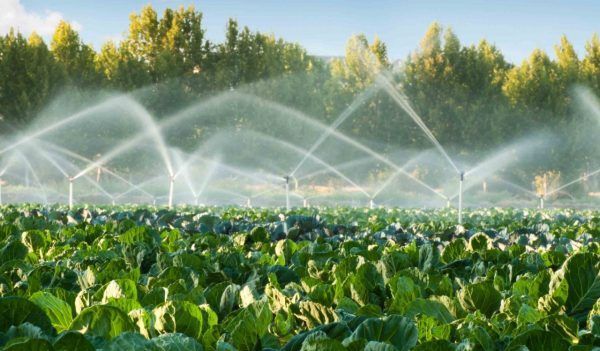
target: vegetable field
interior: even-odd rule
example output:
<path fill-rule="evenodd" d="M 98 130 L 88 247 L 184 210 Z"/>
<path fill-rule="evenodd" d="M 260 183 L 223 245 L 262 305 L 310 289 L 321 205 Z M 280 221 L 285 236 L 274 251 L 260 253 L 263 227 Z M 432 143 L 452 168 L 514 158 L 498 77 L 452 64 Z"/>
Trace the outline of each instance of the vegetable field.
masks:
<path fill-rule="evenodd" d="M 476 210 L 466 213 L 464 226 L 456 226 L 453 210 L 407 210 L 339 208 L 299 209 L 285 214 L 273 209 L 203 208 L 181 207 L 174 211 L 137 207 L 101 207 L 69 211 L 62 207 L 44 208 L 22 205 L 0 207 L 0 347 L 5 350 L 289 350 L 366 350 L 370 351 L 439 350 L 597 350 L 600 345 L 600 212 L 567 210 Z"/>

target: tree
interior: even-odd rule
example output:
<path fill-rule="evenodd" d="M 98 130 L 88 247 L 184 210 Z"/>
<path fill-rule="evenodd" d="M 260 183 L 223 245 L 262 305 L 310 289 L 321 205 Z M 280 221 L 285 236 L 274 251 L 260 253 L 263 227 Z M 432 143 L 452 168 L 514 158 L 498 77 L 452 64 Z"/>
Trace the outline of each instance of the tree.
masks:
<path fill-rule="evenodd" d="M 58 80 L 56 65 L 51 54 L 39 35 L 33 32 L 28 41 L 22 35 L 11 30 L 6 36 L 0 38 L 0 115 L 4 116 L 7 122 L 17 126 L 24 126 L 33 118 L 39 109 L 49 98 Z"/>
<path fill-rule="evenodd" d="M 70 85 L 82 88 L 95 86 L 99 84 L 102 76 L 96 70 L 95 61 L 95 52 L 90 46 L 83 43 L 80 39 L 78 34 L 68 22 L 62 21 L 58 25 L 52 38 L 51 49 L 52 53 L 63 71 L 66 83 Z"/>
<path fill-rule="evenodd" d="M 585 46 L 586 54 L 581 63 L 581 70 L 582 80 L 593 89 L 596 94 L 600 94 L 600 40 L 595 32 Z"/>
<path fill-rule="evenodd" d="M 127 37 L 123 44 L 126 48 L 128 52 L 132 54 L 135 59 L 145 62 L 151 71 L 154 66 L 155 61 L 158 54 L 160 42 L 158 37 L 159 31 L 159 24 L 156 12 L 150 4 L 144 7 L 139 15 L 134 13 L 130 15 L 130 19 L 129 32 Z"/>
<path fill-rule="evenodd" d="M 507 76 L 503 89 L 511 104 L 515 107 L 533 112 L 532 119 L 537 122 L 548 121 L 549 113 L 556 113 L 564 111 L 564 100 L 563 96 L 564 92 L 560 84 L 560 75 L 556 63 L 552 62 L 546 53 L 539 49 L 533 51 L 528 60 L 523 61 L 521 65 L 511 69 Z"/>

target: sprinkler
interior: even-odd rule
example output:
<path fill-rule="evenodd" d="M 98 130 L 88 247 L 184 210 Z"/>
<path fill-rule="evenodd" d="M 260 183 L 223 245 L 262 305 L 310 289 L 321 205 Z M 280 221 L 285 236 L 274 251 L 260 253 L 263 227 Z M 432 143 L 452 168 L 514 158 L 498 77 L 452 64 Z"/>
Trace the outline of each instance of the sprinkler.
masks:
<path fill-rule="evenodd" d="M 194 202 L 195 206 L 199 206 L 199 196 L 194 196 Z"/>
<path fill-rule="evenodd" d="M 284 176 L 283 178 L 285 181 L 286 202 L 286 210 L 290 211 L 290 206 L 289 187 L 289 183 L 291 176 L 287 175 L 289 176 Z"/>
<path fill-rule="evenodd" d="M 173 195 L 175 178 L 172 174 L 170 177 L 169 189 L 168 206 L 169 209 L 172 209 L 173 203 Z"/>
<path fill-rule="evenodd" d="M 374 209 L 375 207 L 374 199 L 372 198 L 370 198 L 369 201 L 369 207 L 370 209 Z"/>
<path fill-rule="evenodd" d="M 449 208 L 451 207 L 451 202 L 450 198 L 446 197 L 446 207 Z"/>
<path fill-rule="evenodd" d="M 73 177 L 69 177 L 69 192 L 68 199 L 69 209 L 72 209 L 73 207 L 73 183 L 74 179 Z"/>
<path fill-rule="evenodd" d="M 246 207 L 248 208 L 252 208 L 252 204 L 251 199 L 252 198 L 248 197 L 246 203 Z"/>
<path fill-rule="evenodd" d="M 306 208 L 308 207 L 308 199 L 304 198 L 303 199 L 303 207 Z M 1 197 L 0 199 L 0 205 L 1 203 Z"/>
<path fill-rule="evenodd" d="M 539 196 L 539 209 L 544 209 L 544 204 L 545 198 L 547 194 L 547 174 L 544 174 L 543 179 L 542 189 L 542 193 Z"/>
<path fill-rule="evenodd" d="M 156 203 L 157 201 L 155 197 L 153 197 L 152 202 L 153 206 L 156 207 Z"/>
<path fill-rule="evenodd" d="M 114 198 L 111 198 L 112 207 L 113 206 L 117 205 L 116 204 L 116 202 Z"/>
<path fill-rule="evenodd" d="M 0 205 L 2 205 L 3 204 L 2 199 L 2 186 L 3 182 L 1 178 L 0 180 Z"/>
<path fill-rule="evenodd" d="M 462 223 L 463 216 L 462 211 L 462 202 L 464 175 L 464 171 L 461 171 L 460 174 L 459 183 L 458 212 L 458 224 L 461 225 Z"/>

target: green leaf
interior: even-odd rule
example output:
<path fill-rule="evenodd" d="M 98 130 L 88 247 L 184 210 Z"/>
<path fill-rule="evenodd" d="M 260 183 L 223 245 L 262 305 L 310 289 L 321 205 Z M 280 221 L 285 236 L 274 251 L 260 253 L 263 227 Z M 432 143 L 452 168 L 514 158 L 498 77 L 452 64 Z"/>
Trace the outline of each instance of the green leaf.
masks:
<path fill-rule="evenodd" d="M 479 311 L 489 317 L 500 308 L 502 298 L 501 294 L 495 289 L 492 283 L 487 281 L 485 282 L 477 283 L 466 286 L 459 292 L 458 297 L 460 303 L 464 309 L 472 312 Z"/>
<path fill-rule="evenodd" d="M 28 248 L 20 242 L 12 241 L 5 245 L 0 251 L 0 263 L 4 263 L 8 262 L 12 260 L 22 260 L 27 256 L 28 252 Z"/>
<path fill-rule="evenodd" d="M 526 346 L 528 351 L 538 351 L 561 350 L 566 350 L 569 348 L 570 344 L 554 333 L 537 329 L 529 330 L 519 335 L 512 340 L 506 349 L 507 351 L 520 350 L 522 346 Z"/>
<path fill-rule="evenodd" d="M 418 266 L 421 271 L 426 272 L 430 272 L 439 266 L 440 254 L 439 249 L 435 246 L 431 244 L 426 244 L 421 246 L 419 252 L 419 261 Z"/>
<path fill-rule="evenodd" d="M 131 331 L 135 331 L 135 327 L 130 318 L 122 311 L 115 307 L 103 305 L 96 305 L 85 309 L 74 319 L 69 329 L 83 333 L 104 338 L 109 340 L 125 332 Z"/>
<path fill-rule="evenodd" d="M 386 342 L 394 346 L 400 351 L 404 351 L 409 350 L 416 345 L 418 338 L 418 332 L 414 323 L 408 318 L 397 315 L 392 315 L 381 319 L 375 318 L 370 318 L 362 322 L 352 334 L 345 342 L 352 342 L 361 339 L 368 341 Z"/>
<path fill-rule="evenodd" d="M 53 335 L 55 331 L 50 320 L 43 310 L 31 301 L 20 297 L 4 297 L 0 299 L 0 332 L 5 332 L 12 326 L 16 326 L 27 322 L 37 326 L 47 335 Z"/>
<path fill-rule="evenodd" d="M 445 263 L 449 263 L 463 259 L 469 257 L 470 253 L 467 250 L 468 245 L 465 239 L 461 238 L 457 238 L 449 243 L 444 249 L 441 258 Z"/>
<path fill-rule="evenodd" d="M 171 333 L 169 334 L 164 334 L 152 339 L 152 342 L 158 351 L 178 351 L 182 350 L 191 351 L 203 351 L 202 345 L 192 338 L 182 334 L 178 333 Z"/>
<path fill-rule="evenodd" d="M 392 345 L 386 343 L 374 341 L 369 341 L 366 346 L 365 345 L 364 351 L 398 351 L 398 349 Z"/>
<path fill-rule="evenodd" d="M 49 293 L 45 292 L 36 292 L 28 299 L 31 301 L 43 310 L 49 318 L 54 327 L 59 333 L 63 331 L 68 330 L 73 320 L 71 308 L 69 304 Z"/>
<path fill-rule="evenodd" d="M 439 321 L 443 323 L 451 323 L 454 319 L 446 307 L 441 303 L 436 301 L 417 298 L 408 305 L 406 309 L 405 316 L 412 318 L 419 314 L 425 315 L 436 318 Z"/>
<path fill-rule="evenodd" d="M 298 312 L 295 313 L 295 316 L 306 324 L 307 328 L 311 329 L 319 325 L 328 324 L 337 321 L 339 318 L 336 313 L 331 307 L 327 307 L 318 303 L 310 301 L 301 301 L 298 306 Z"/>
<path fill-rule="evenodd" d="M 27 339 L 23 340 L 21 339 L 9 341 L 9 343 L 1 350 L 6 351 L 53 351 L 52 345 L 46 339 L 40 339 L 35 338 L 31 339 Z"/>
<path fill-rule="evenodd" d="M 112 339 L 105 348 L 105 350 L 110 351 L 128 351 L 143 350 L 154 351 L 153 343 L 145 338 L 141 335 L 137 333 L 131 332 L 125 332 Z"/>
<path fill-rule="evenodd" d="M 192 303 L 185 301 L 169 301 L 154 308 L 153 313 L 155 319 L 154 328 L 159 334 L 174 333 L 182 333 L 199 340 L 201 339 L 203 329 L 203 316 L 202 312 L 198 306 Z"/>
<path fill-rule="evenodd" d="M 78 332 L 68 331 L 61 334 L 56 338 L 54 342 L 53 347 L 55 351 L 95 351 L 96 349 L 92 345 L 85 337 L 84 335 Z"/>
<path fill-rule="evenodd" d="M 600 297 L 600 270 L 599 259 L 597 255 L 590 253 L 576 253 L 565 261 L 561 269 L 563 273 L 563 278 L 568 282 L 568 296 L 565 305 L 567 312 L 571 315 L 578 315 L 578 319 L 582 320 Z"/>
<path fill-rule="evenodd" d="M 476 252 L 483 253 L 487 250 L 492 248 L 492 244 L 491 240 L 486 234 L 482 233 L 477 233 L 470 238 L 469 242 L 469 246 L 471 250 Z"/>
<path fill-rule="evenodd" d="M 302 344 L 300 351 L 318 351 L 322 350 L 341 351 L 345 350 L 341 342 L 330 338 L 322 331 L 317 331 L 312 333 L 305 338 Z"/>
<path fill-rule="evenodd" d="M 524 303 L 519 310 L 517 318 L 517 324 L 520 326 L 524 326 L 528 324 L 533 324 L 539 321 L 544 315 L 536 309 L 531 307 Z"/>
<path fill-rule="evenodd" d="M 569 291 L 569 286 L 567 280 L 563 278 L 561 271 L 557 271 L 552 277 L 550 284 L 550 288 L 549 292 L 538 300 L 538 309 L 545 312 L 550 313 L 554 313 L 559 311 L 563 307 L 567 300 Z"/>
<path fill-rule="evenodd" d="M 412 351 L 452 351 L 456 350 L 456 348 L 453 344 L 446 340 L 436 340 L 434 341 L 430 341 L 422 343 L 413 348 Z"/>
<path fill-rule="evenodd" d="M 383 278 L 377 269 L 376 266 L 369 262 L 368 262 L 361 265 L 351 279 L 350 284 L 351 297 L 360 305 L 373 304 L 379 305 L 384 297 L 385 291 Z"/>
<path fill-rule="evenodd" d="M 389 310 L 392 312 L 401 313 L 403 314 L 410 303 L 421 297 L 420 287 L 409 277 L 402 276 L 398 276 L 391 279 L 388 285 L 390 288 L 392 295 L 392 301 Z"/>
<path fill-rule="evenodd" d="M 124 298 L 136 301 L 138 300 L 138 293 L 136 283 L 129 279 L 118 279 L 116 280 L 112 280 L 108 283 L 101 287 L 94 295 L 94 301 L 100 301 L 103 303 L 107 303 L 111 299 L 117 299 Z"/>

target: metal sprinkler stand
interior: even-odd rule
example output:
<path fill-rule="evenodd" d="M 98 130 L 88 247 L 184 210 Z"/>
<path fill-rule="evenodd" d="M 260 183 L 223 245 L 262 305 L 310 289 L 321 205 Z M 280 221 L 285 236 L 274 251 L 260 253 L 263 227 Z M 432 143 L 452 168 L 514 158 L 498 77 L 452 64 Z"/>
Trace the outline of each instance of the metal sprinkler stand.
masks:
<path fill-rule="evenodd" d="M 291 177 L 288 175 L 289 176 L 284 176 L 283 178 L 285 181 L 286 202 L 286 210 L 290 211 L 290 206 L 289 187 L 289 182 Z"/>
<path fill-rule="evenodd" d="M 370 209 L 374 209 L 375 207 L 374 199 L 372 198 L 370 198 L 369 201 L 369 207 Z"/>
<path fill-rule="evenodd" d="M 308 200 L 305 198 L 303 198 L 303 207 L 306 208 L 308 207 Z M 0 203 L 1 205 L 1 201 Z"/>
<path fill-rule="evenodd" d="M 173 203 L 173 195 L 175 178 L 172 174 L 170 177 L 169 191 L 168 204 L 168 208 L 171 209 L 172 209 Z"/>
<path fill-rule="evenodd" d="M 459 185 L 458 204 L 458 224 L 461 225 L 463 221 L 462 204 L 463 189 L 464 175 L 464 171 L 461 171 L 460 174 Z"/>
<path fill-rule="evenodd" d="M 540 200 L 539 207 L 540 209 L 544 209 L 544 205 L 545 197 L 547 193 L 547 174 L 544 174 L 543 181 L 543 191 L 540 195 Z"/>
<path fill-rule="evenodd" d="M 252 208 L 252 204 L 251 199 L 249 196 L 246 200 L 247 200 L 246 203 L 246 207 L 248 208 Z"/>
<path fill-rule="evenodd" d="M 73 207 L 73 183 L 74 179 L 73 177 L 69 177 L 69 194 L 68 199 L 69 209 L 72 209 Z"/>
<path fill-rule="evenodd" d="M 199 197 L 197 196 L 194 197 L 194 202 L 195 206 L 199 206 Z"/>

